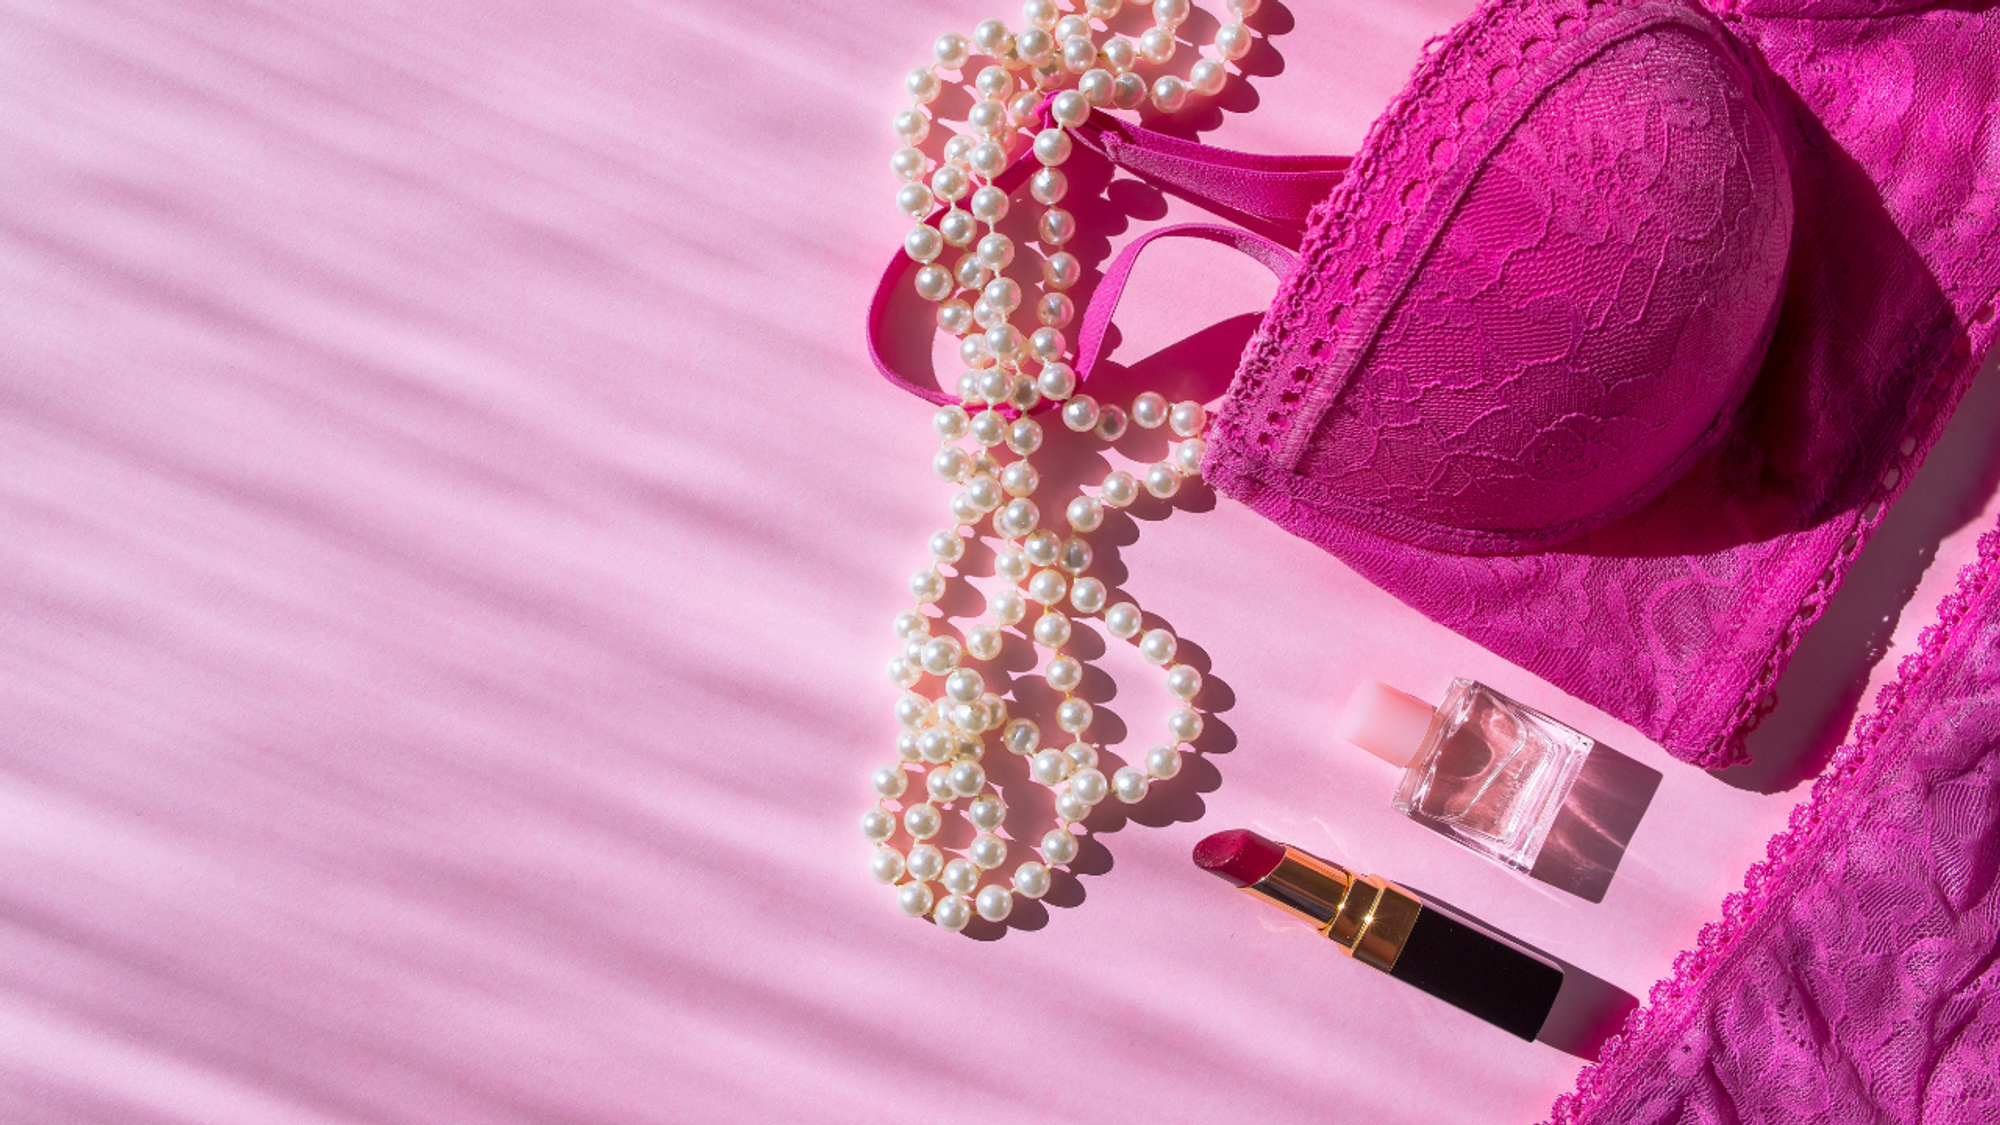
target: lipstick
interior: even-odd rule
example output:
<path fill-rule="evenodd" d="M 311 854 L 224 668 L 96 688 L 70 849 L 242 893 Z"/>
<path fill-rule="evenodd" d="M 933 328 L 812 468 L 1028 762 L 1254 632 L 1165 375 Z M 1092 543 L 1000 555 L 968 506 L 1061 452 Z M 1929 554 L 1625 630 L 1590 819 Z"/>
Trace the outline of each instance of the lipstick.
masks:
<path fill-rule="evenodd" d="M 1374 875 L 1359 875 L 1303 851 L 1242 829 L 1209 835 L 1194 850 L 1194 863 L 1252 894 L 1305 920 L 1349 956 L 1526 1040 L 1533 1040 L 1544 1024 L 1562 984 L 1563 972 L 1556 964 L 1418 894 Z"/>

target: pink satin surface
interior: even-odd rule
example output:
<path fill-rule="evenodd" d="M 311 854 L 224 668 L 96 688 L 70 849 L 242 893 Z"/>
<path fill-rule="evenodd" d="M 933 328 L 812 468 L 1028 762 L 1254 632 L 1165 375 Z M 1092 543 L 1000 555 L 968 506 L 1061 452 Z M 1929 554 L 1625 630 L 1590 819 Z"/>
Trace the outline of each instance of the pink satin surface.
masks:
<path fill-rule="evenodd" d="M 1191 844 L 1214 829 L 1245 826 L 1426 890 L 1639 996 L 1692 941 L 1803 791 L 1741 789 L 1683 765 L 1635 732 L 1401 605 L 1332 558 L 1237 504 L 1195 491 L 1119 551 L 1129 589 L 1170 620 L 1228 692 L 1212 723 L 1227 733 L 1153 810 L 1108 819 L 1064 892 L 984 942 L 898 916 L 856 828 L 871 769 L 894 758 L 889 622 L 944 508 L 922 406 L 872 374 L 860 324 L 883 255 L 902 237 L 886 163 L 900 77 L 938 32 L 1014 9 L 951 6 L 23 2 L 0 10 L 0 1120 L 121 1123 L 991 1121 L 1536 1121 L 1576 1077 L 1578 1058 L 1489 1028 L 1361 966 L 1190 865 Z M 1366 675 L 1435 695 L 1454 674 L 1479 678 L 1660 770 L 1664 779 L 1603 903 L 1589 903 L 1496 868 L 1389 810 L 1393 776 L 1327 735 L 1351 685 Z M 1277 33 L 1207 139 L 1252 152 L 1350 152 L 1433 36 L 1470 10 L 1465 2 L 1265 3 Z M 1188 388 L 1234 365 L 1226 325 L 1270 301 L 1269 276 L 1215 247 L 1186 247 L 1138 269 L 1110 358 L 1135 378 Z M 1849 580 L 1889 598 L 1888 624 L 1861 666 L 1802 658 L 1781 693 L 1819 701 L 1794 727 L 1843 726 L 1873 667 L 1880 680 L 1994 513 L 1983 460 L 1927 463 L 1975 484 L 1978 499 L 1911 510 L 1913 549 Z M 1148 730 L 1165 696 L 1117 653 L 1112 714 Z M 1194 214 L 1141 200 L 1112 243 Z"/>

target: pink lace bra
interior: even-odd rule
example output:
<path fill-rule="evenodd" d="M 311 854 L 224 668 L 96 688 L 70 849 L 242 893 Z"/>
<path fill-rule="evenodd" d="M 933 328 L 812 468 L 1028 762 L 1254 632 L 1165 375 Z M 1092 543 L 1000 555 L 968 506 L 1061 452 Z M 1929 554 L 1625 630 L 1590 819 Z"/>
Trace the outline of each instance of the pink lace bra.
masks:
<path fill-rule="evenodd" d="M 1780 669 L 1957 399 L 1993 338 L 1995 169 L 1990 135 L 1995 78 L 1956 60 L 1991 48 L 1991 21 L 1956 9 L 1900 15 L 1913 3 L 1694 3 L 1690 0 L 1495 0 L 1429 47 L 1407 91 L 1382 115 L 1355 158 L 1261 157 L 1180 141 L 1097 114 L 1076 139 L 1125 170 L 1236 221 L 1151 231 L 1107 266 L 1086 311 L 1077 369 L 1087 376 L 1134 258 L 1154 239 L 1186 235 L 1225 241 L 1257 256 L 1283 281 L 1227 392 L 1204 470 L 1212 485 L 1330 551 L 1416 608 L 1632 724 L 1683 758 L 1713 767 L 1735 761 Z M 902 267 L 891 267 L 870 322 L 879 336 Z M 893 371 L 877 352 L 884 375 L 935 402 L 943 398 Z"/>

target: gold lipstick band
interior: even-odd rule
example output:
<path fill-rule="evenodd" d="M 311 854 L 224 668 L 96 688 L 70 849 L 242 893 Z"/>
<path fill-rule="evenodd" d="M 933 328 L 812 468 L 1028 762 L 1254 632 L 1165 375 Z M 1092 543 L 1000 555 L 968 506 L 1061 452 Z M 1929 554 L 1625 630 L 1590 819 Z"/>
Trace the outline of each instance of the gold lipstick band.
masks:
<path fill-rule="evenodd" d="M 1284 858 L 1266 877 L 1243 889 L 1305 920 L 1354 958 L 1387 973 L 1394 966 L 1423 908 L 1415 895 L 1377 876 L 1360 876 L 1286 844 Z"/>

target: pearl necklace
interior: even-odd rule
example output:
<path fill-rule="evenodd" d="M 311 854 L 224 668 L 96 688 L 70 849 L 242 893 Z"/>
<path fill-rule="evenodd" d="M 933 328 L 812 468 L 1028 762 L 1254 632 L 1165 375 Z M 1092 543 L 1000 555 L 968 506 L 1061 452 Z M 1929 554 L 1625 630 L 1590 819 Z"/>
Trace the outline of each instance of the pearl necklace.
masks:
<path fill-rule="evenodd" d="M 1154 0 L 1153 26 L 1132 39 L 1107 32 L 1124 0 L 1085 0 L 1082 13 L 1063 15 L 1054 0 L 1027 0 L 1020 33 L 996 19 L 935 40 L 932 64 L 911 70 L 904 85 L 914 104 L 895 118 L 897 207 L 920 224 L 904 239 L 919 296 L 937 304 L 937 327 L 960 340 L 959 404 L 940 408 L 931 421 L 941 445 L 931 464 L 936 477 L 961 486 L 948 505 L 954 524 L 929 537 L 931 561 L 908 584 L 917 606 L 894 621 L 903 648 L 889 662 L 889 677 L 900 687 L 898 761 L 872 776 L 878 803 L 861 819 L 875 879 L 896 886 L 899 908 L 949 931 L 963 930 L 974 914 L 997 923 L 1012 913 L 1015 894 L 1038 899 L 1051 888 L 1052 872 L 1078 857 L 1077 828 L 1108 795 L 1132 804 L 1181 769 L 1183 749 L 1202 732 L 1200 671 L 1176 661 L 1177 639 L 1167 628 L 1143 629 L 1141 610 L 1130 599 L 1113 602 L 1103 581 L 1089 574 L 1094 552 L 1084 537 L 1102 526 L 1106 508 L 1125 508 L 1145 493 L 1166 500 L 1200 469 L 1206 415 L 1199 403 L 1140 393 L 1126 410 L 1080 393 L 1064 328 L 1076 313 L 1067 291 L 1082 277 L 1081 263 L 1063 247 L 1077 232 L 1074 217 L 1062 207 L 1072 130 L 1096 108 L 1179 110 L 1192 94 L 1214 95 L 1253 41 L 1242 20 L 1257 9 L 1257 0 L 1227 0 L 1234 20 L 1217 29 L 1213 57 L 1197 60 L 1186 80 L 1164 74 L 1148 85 L 1136 67 L 1170 62 L 1190 0 Z M 1083 618 L 1099 617 L 1111 636 L 1135 642 L 1144 660 L 1163 669 L 1169 693 L 1179 701 L 1164 722 L 1170 739 L 1105 778 L 1097 747 L 1084 740 L 1095 709 L 1074 693 L 1083 679 L 1083 662 L 1066 652 L 1075 628 L 1065 606 Z M 1028 414 L 1045 401 L 1062 404 L 1058 415 L 1069 430 L 1115 443 L 1131 423 L 1149 429 L 1165 426 L 1181 441 L 1140 476 L 1118 469 L 1065 506 L 1066 538 L 1041 525 L 1033 454 L 1043 445 L 1042 425 Z M 1034 332 L 1025 336 L 1010 322 L 1025 297 L 1018 282 L 1000 274 L 1014 262 L 1014 242 L 997 229 L 1012 201 L 993 181 L 1010 165 L 1013 144 L 1036 122 L 1045 97 L 1051 121 L 1030 142 L 1038 164 L 1028 194 L 1045 208 L 1035 227 L 1044 251 Z M 1007 704 L 967 662 L 997 659 L 1006 629 L 1025 621 L 1032 601 L 1042 610 L 1027 634 L 1049 654 L 1040 675 L 1060 697 L 1053 719 L 1070 744 L 1043 746 L 1041 727 L 1029 717 L 1009 717 Z M 980 883 L 1007 860 L 1006 807 L 981 764 L 989 732 L 1012 754 L 1024 756 L 1032 779 L 1053 791 L 1057 823 L 1039 840 L 1041 859 L 1020 862 L 1005 882 Z M 962 561 L 967 539 L 987 517 L 998 541 L 993 571 L 1003 584 L 987 598 L 987 619 L 956 637 L 932 633 L 944 619 L 921 611 L 943 599 L 950 581 L 938 568 Z M 948 139 L 936 163 L 919 148 L 932 130 L 927 108 L 944 90 L 940 70 L 973 75 L 966 131 Z M 934 842 L 958 804 L 976 834 L 960 855 L 949 859 Z M 971 247 L 950 271 L 937 262 L 946 247 Z M 913 771 L 923 798 L 892 808 L 911 789 Z M 992 61 L 975 73 L 969 63 L 976 54 Z M 892 843 L 900 828 L 910 841 L 904 850 Z"/>

